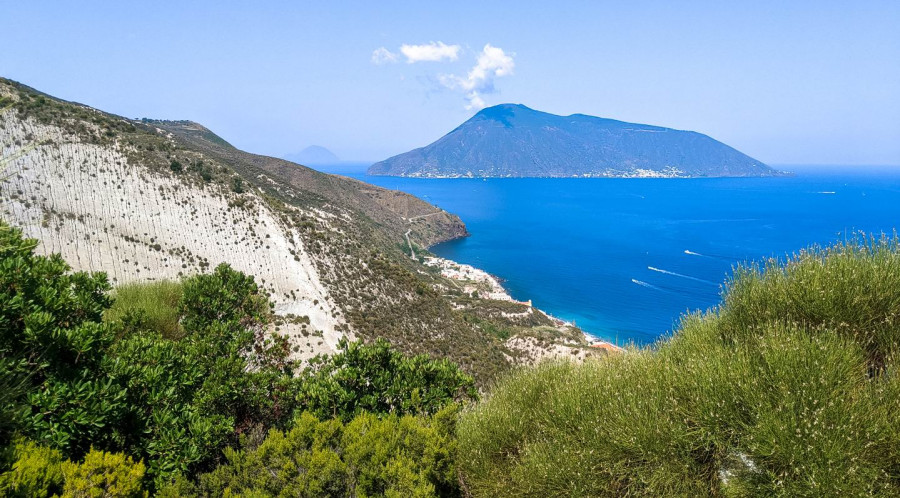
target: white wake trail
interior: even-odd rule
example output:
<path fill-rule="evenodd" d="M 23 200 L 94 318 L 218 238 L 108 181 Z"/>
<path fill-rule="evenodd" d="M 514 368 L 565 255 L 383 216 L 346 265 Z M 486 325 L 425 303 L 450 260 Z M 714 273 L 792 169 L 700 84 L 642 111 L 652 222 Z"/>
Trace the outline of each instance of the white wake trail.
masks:
<path fill-rule="evenodd" d="M 647 268 L 652 271 L 654 271 L 665 274 L 687 279 L 695 281 L 712 285 L 719 285 L 714 282 L 703 279 L 661 269 L 656 267 L 648 266 Z"/>
<path fill-rule="evenodd" d="M 668 292 L 668 291 L 643 281 L 632 278 L 631 281 L 636 284 L 645 287 L 663 292 Z"/>

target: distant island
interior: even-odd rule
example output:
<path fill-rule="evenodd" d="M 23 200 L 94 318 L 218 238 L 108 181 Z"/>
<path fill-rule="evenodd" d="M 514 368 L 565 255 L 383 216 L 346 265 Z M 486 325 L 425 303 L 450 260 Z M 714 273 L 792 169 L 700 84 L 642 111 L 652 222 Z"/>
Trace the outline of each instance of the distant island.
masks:
<path fill-rule="evenodd" d="M 398 155 L 372 165 L 367 172 L 371 175 L 438 178 L 477 177 L 660 177 L 666 178 L 778 176 L 784 174 L 729 146 L 700 133 L 619 121 L 580 114 L 561 116 L 534 110 L 519 104 L 503 104 L 483 109 L 461 125 L 432 144 Z"/>
<path fill-rule="evenodd" d="M 303 165 L 325 165 L 336 164 L 341 161 L 335 154 L 328 149 L 324 147 L 316 145 L 312 145 L 297 153 L 283 155 L 283 159 Z"/>

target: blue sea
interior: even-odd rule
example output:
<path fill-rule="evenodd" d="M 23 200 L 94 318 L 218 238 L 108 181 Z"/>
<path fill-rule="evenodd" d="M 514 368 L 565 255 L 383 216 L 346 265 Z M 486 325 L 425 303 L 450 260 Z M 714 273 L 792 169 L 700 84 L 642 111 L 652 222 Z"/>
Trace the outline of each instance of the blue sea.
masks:
<path fill-rule="evenodd" d="M 359 170 L 342 172 L 378 186 L 409 192 L 460 216 L 468 227 L 471 237 L 434 246 L 431 251 L 442 257 L 477 266 L 499 277 L 514 298 L 527 301 L 559 318 L 574 322 L 588 333 L 613 342 L 647 344 L 672 331 L 685 311 L 710 308 L 719 302 L 722 285 L 738 263 L 786 255 L 813 244 L 826 244 L 852 236 L 854 232 L 891 233 L 900 225 L 900 168 L 805 167 L 793 169 L 795 176 L 779 178 L 662 179 L 413 179 L 368 176 Z"/>

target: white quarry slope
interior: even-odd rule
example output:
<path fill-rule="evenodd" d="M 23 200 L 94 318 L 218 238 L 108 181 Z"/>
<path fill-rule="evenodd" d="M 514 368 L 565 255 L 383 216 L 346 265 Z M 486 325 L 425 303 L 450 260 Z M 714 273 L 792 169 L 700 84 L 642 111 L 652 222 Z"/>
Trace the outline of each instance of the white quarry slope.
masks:
<path fill-rule="evenodd" d="M 241 194 L 242 207 L 232 205 L 239 196 L 218 186 L 185 184 L 175 177 L 158 174 L 130 161 L 125 152 L 128 146 L 118 143 L 113 147 L 85 143 L 56 126 L 40 124 L 31 119 L 21 120 L 9 110 L 0 112 L 0 151 L 5 171 L 0 187 L 0 216 L 40 241 L 39 251 L 44 254 L 59 253 L 76 270 L 107 272 L 113 285 L 160 279 L 176 279 L 224 262 L 241 271 L 255 276 L 258 282 L 271 293 L 277 315 L 309 316 L 311 339 L 300 341 L 302 357 L 334 349 L 342 334 L 338 329 L 343 322 L 336 305 L 332 302 L 298 233 L 280 222 L 279 218 L 252 192 Z M 289 324 L 281 331 L 299 335 L 303 324 Z M 304 211 L 304 215 L 324 221 L 321 214 Z"/>

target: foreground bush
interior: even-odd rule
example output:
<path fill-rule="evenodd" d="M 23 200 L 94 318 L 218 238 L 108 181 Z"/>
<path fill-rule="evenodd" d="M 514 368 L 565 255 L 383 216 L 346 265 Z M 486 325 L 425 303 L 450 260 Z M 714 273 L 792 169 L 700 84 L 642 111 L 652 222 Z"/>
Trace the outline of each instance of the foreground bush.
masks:
<path fill-rule="evenodd" d="M 489 399 L 464 414 L 459 424 L 460 466 L 464 481 L 473 495 L 568 496 L 843 496 L 900 495 L 900 382 L 896 350 L 900 342 L 897 321 L 900 305 L 900 257 L 896 241 L 883 238 L 802 253 L 782 266 L 771 263 L 763 270 L 755 267 L 739 270 L 726 290 L 722 306 L 706 314 L 687 317 L 675 336 L 654 348 L 579 364 L 548 363 L 516 373 L 497 384 Z"/>
<path fill-rule="evenodd" d="M 336 417 L 346 421 L 362 413 L 384 414 L 432 414 L 450 404 L 476 400 L 477 394 L 473 378 L 460 370 L 458 366 L 446 360 L 433 360 L 426 355 L 406 356 L 390 347 L 387 341 L 380 339 L 372 344 L 340 342 L 337 354 L 315 358 L 303 373 L 298 394 L 300 407 L 322 418 Z"/>
<path fill-rule="evenodd" d="M 63 498 L 72 497 L 112 497 L 131 498 L 146 497 L 147 493 L 142 488 L 142 482 L 145 472 L 145 467 L 142 462 L 134 462 L 131 458 L 124 455 L 92 450 L 86 454 L 83 463 L 66 462 L 62 464 L 62 472 L 64 476 L 64 489 Z"/>
<path fill-rule="evenodd" d="M 120 452 L 147 462 L 149 478 L 159 486 L 177 474 L 212 469 L 226 446 L 237 443 L 239 434 L 256 427 L 281 427 L 291 419 L 295 405 L 293 366 L 286 358 L 288 349 L 283 340 L 267 338 L 265 330 L 269 304 L 252 279 L 222 264 L 210 274 L 193 276 L 183 281 L 183 295 L 173 310 L 162 310 L 167 317 L 177 313 L 184 337 L 169 340 L 145 314 L 125 311 L 122 320 L 102 320 L 112 303 L 105 275 L 73 272 L 58 255 L 46 257 L 35 254 L 36 242 L 22 237 L 21 232 L 1 224 L 0 249 L 0 395 L 0 408 L 5 418 L 0 424 L 0 437 L 7 446 L 14 432 L 61 453 L 62 458 L 80 462 L 93 446 L 97 451 Z M 141 303 L 166 303 L 149 295 L 160 286 L 143 286 Z M 14 459 L 4 445 L 3 466 Z"/>
<path fill-rule="evenodd" d="M 339 354 L 319 359 L 298 377 L 286 339 L 269 334 L 270 304 L 253 279 L 222 264 L 209 274 L 192 276 L 180 282 L 133 285 L 117 291 L 115 306 L 104 274 L 73 273 L 57 254 L 46 258 L 35 253 L 36 242 L 0 223 L 0 496 L 137 496 L 164 488 L 189 491 L 199 481 L 197 491 L 214 497 L 232 488 L 264 493 L 269 489 L 245 480 L 242 462 L 262 468 L 293 462 L 303 476 L 285 474 L 284 493 L 312 496 L 335 492 L 366 495 L 427 496 L 454 494 L 457 480 L 453 463 L 455 402 L 475 399 L 474 381 L 453 364 L 423 356 L 405 357 L 381 341 L 371 345 L 343 343 Z M 271 430 L 271 441 L 256 449 Z M 17 436 L 34 442 L 14 443 Z M 176 480 L 181 487 L 166 487 Z"/>
<path fill-rule="evenodd" d="M 62 470 L 63 457 L 59 451 L 37 445 L 33 442 L 20 440 L 12 447 L 11 456 L 13 461 L 11 469 L 0 476 L 0 496 L 21 497 L 47 497 L 61 493 L 64 480 Z"/>
<path fill-rule="evenodd" d="M 31 441 L 19 440 L 14 447 L 13 453 L 15 460 L 11 470 L 0 476 L 0 496 L 19 497 L 41 497 L 62 496 L 63 498 L 88 497 L 92 496 L 132 498 L 147 496 L 143 489 L 143 480 L 145 469 L 141 462 L 136 462 L 124 455 L 92 450 L 86 454 L 83 462 L 64 461 L 60 451 L 40 446 Z"/>
<path fill-rule="evenodd" d="M 392 416 L 380 418 L 368 413 L 361 414 L 345 424 L 336 419 L 322 421 L 305 412 L 287 433 L 273 430 L 258 447 L 226 451 L 227 462 L 212 472 L 201 476 L 197 484 L 181 481 L 162 491 L 162 496 L 277 496 L 322 497 L 371 496 L 407 497 L 458 496 L 456 469 L 453 462 L 455 443 L 452 433 L 457 409 L 451 405 L 432 417 Z"/>

